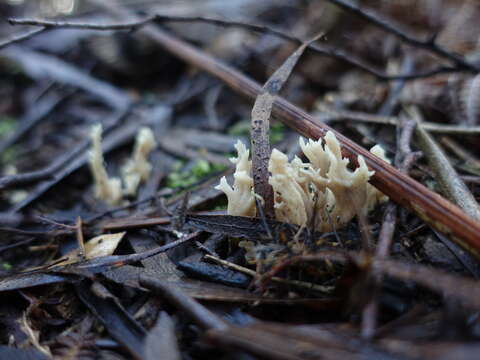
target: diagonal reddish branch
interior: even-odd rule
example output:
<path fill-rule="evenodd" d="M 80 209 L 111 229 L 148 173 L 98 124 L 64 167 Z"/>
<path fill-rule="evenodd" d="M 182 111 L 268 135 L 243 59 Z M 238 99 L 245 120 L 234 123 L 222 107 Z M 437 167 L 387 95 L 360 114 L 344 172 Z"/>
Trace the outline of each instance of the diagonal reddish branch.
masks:
<path fill-rule="evenodd" d="M 458 207 L 383 161 L 349 139 L 329 127 L 281 97 L 276 97 L 273 107 L 273 114 L 280 120 L 303 135 L 315 139 L 323 137 L 328 130 L 333 131 L 342 145 L 342 153 L 357 165 L 357 155 L 364 157 L 368 165 L 375 173 L 371 179 L 371 183 L 391 198 L 395 202 L 410 209 L 433 227 L 449 236 L 454 241 L 473 254 L 480 258 L 480 224 L 468 216 Z M 233 68 L 215 59 L 197 48 L 154 26 L 149 25 L 139 31 L 148 36 L 166 50 L 190 64 L 196 66 L 221 80 L 237 92 L 251 99 L 255 99 L 262 91 L 262 86 Z M 121 16 L 128 16 L 131 20 L 133 15 L 124 8 L 103 4 L 109 11 Z"/>

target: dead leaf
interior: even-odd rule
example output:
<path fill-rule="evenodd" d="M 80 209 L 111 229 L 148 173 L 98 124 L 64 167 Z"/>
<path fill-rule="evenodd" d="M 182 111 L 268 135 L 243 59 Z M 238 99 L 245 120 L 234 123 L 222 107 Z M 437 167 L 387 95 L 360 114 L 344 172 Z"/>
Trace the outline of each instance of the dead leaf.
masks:
<path fill-rule="evenodd" d="M 126 232 L 119 232 L 121 233 L 107 234 L 103 234 L 95 237 L 91 239 L 85 243 L 85 260 L 87 260 L 99 257 L 108 256 L 112 255 L 119 243 L 122 239 Z M 77 248 L 65 255 L 65 260 L 59 263 L 56 263 L 56 265 L 63 265 L 72 264 L 82 259 L 80 252 L 80 249 Z"/>

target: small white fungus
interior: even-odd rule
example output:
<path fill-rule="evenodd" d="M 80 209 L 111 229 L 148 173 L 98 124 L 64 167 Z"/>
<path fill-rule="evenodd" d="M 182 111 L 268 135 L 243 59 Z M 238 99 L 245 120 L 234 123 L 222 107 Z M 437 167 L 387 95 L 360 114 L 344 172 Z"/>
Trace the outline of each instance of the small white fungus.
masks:
<path fill-rule="evenodd" d="M 226 178 L 222 177 L 219 185 L 216 186 L 216 189 L 223 191 L 226 195 L 228 199 L 228 206 L 227 211 L 229 215 L 242 216 L 255 216 L 255 199 L 252 188 L 253 188 L 253 180 L 250 174 L 251 174 L 252 163 L 249 159 L 249 151 L 241 141 L 238 141 L 235 146 L 238 156 L 237 158 L 231 158 L 230 161 L 236 165 L 236 170 L 234 174 L 234 181 L 233 188 L 228 184 Z"/>
<path fill-rule="evenodd" d="M 317 231 L 327 232 L 340 228 L 345 225 L 359 212 L 366 214 L 378 203 L 389 199 L 383 194 L 367 182 L 374 172 L 369 170 L 362 156 L 358 156 L 358 167 L 353 171 L 348 168 L 349 160 L 342 157 L 340 145 L 333 132 L 327 132 L 325 138 L 316 141 L 300 139 L 300 145 L 309 162 L 304 163 L 297 157 L 289 163 L 287 156 L 277 149 L 273 149 L 269 163 L 270 176 L 269 181 L 274 191 L 274 204 L 276 220 L 303 226 L 314 223 Z M 223 191 L 227 195 L 228 201 L 227 214 L 241 216 L 255 216 L 256 211 L 253 190 L 253 181 L 251 175 L 251 163 L 249 159 L 249 152 L 241 142 L 237 142 L 236 147 L 239 157 L 231 159 L 236 165 L 233 188 L 229 185 L 224 176 L 216 188 Z M 377 144 L 370 150 L 373 154 L 388 162 L 384 150 Z"/>
<path fill-rule="evenodd" d="M 151 129 L 147 127 L 142 127 L 137 134 L 133 154 L 132 156 L 121 169 L 122 176 L 125 187 L 123 192 L 127 195 L 133 195 L 135 194 L 140 183 L 147 180 L 150 175 L 153 166 L 148 161 L 148 156 L 152 150 L 156 147 L 156 143 L 154 135 Z"/>
<path fill-rule="evenodd" d="M 104 161 L 102 149 L 102 140 L 101 136 L 102 132 L 102 128 L 101 124 L 97 124 L 92 127 L 90 135 L 92 144 L 89 153 L 89 164 L 94 180 L 94 189 L 95 197 L 111 205 L 116 205 L 120 203 L 122 199 L 121 181 L 117 178 L 109 178 L 106 170 L 104 166 Z"/>

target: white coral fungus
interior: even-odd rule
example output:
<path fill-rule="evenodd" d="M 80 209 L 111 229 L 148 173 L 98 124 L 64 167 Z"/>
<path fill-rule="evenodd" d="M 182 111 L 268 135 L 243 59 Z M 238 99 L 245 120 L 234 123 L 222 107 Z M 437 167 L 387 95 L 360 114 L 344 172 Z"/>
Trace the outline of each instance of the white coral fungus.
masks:
<path fill-rule="evenodd" d="M 147 127 L 142 127 L 137 134 L 134 148 L 133 155 L 121 169 L 123 179 L 125 186 L 124 193 L 127 195 L 134 195 L 136 192 L 140 182 L 147 180 L 151 172 L 152 166 L 148 161 L 148 154 L 156 147 L 156 143 L 154 135 L 151 129 Z"/>
<path fill-rule="evenodd" d="M 252 163 L 249 159 L 249 151 L 241 141 L 238 141 L 235 146 L 238 156 L 237 158 L 231 158 L 230 161 L 236 165 L 236 170 L 234 174 L 234 181 L 233 188 L 228 184 L 225 177 L 222 177 L 220 184 L 215 188 L 224 192 L 228 199 L 228 207 L 227 211 L 229 215 L 244 216 L 255 216 L 255 200 L 252 188 L 253 186 L 253 180 L 250 175 L 251 173 Z"/>
<path fill-rule="evenodd" d="M 111 205 L 118 205 L 122 198 L 121 181 L 117 178 L 109 178 L 106 170 L 104 166 L 104 161 L 102 149 L 102 127 L 100 123 L 92 127 L 90 135 L 92 144 L 91 149 L 89 152 L 89 164 L 94 179 L 95 193 L 95 198 L 102 200 Z"/>
<path fill-rule="evenodd" d="M 132 156 L 121 169 L 122 179 L 124 184 L 124 188 L 122 192 L 122 181 L 116 177 L 109 178 L 108 174 L 105 168 L 102 150 L 102 128 L 101 124 L 96 124 L 91 129 L 90 135 L 91 139 L 91 148 L 89 152 L 89 164 L 94 179 L 95 197 L 105 202 L 110 205 L 117 205 L 121 203 L 123 195 L 135 195 L 139 185 L 143 181 L 148 180 L 152 167 L 147 158 L 149 154 L 156 146 L 156 142 L 152 130 L 146 127 L 142 127 L 137 134 L 134 148 Z"/>
<path fill-rule="evenodd" d="M 386 196 L 367 182 L 374 172 L 369 170 L 362 156 L 358 156 L 358 168 L 352 171 L 348 168 L 349 160 L 342 157 L 340 145 L 333 132 L 327 132 L 325 138 L 317 141 L 300 139 L 300 145 L 309 162 L 304 163 L 297 157 L 290 162 L 285 154 L 276 149 L 272 151 L 269 163 L 270 178 L 269 183 L 273 186 L 275 214 L 277 220 L 303 226 L 314 223 L 316 230 L 326 232 L 343 227 L 359 212 L 365 214 L 369 211 L 379 202 L 387 200 Z M 235 145 L 239 156 L 230 160 L 236 164 L 233 188 L 229 185 L 224 176 L 216 188 L 223 191 L 228 197 L 228 214 L 240 216 L 255 216 L 255 204 L 253 190 L 253 181 L 251 175 L 251 162 L 248 158 L 250 153 L 240 141 Z M 377 144 L 371 149 L 371 153 L 387 161 L 384 150 Z"/>

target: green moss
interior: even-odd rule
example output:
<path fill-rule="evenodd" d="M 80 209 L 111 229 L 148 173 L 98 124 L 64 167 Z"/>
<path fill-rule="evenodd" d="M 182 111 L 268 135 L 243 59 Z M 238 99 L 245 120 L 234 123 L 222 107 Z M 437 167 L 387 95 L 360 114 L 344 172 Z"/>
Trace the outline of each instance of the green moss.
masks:
<path fill-rule="evenodd" d="M 0 138 L 6 138 L 15 131 L 16 125 L 16 119 L 8 116 L 0 116 Z M 3 164 L 7 164 L 13 162 L 16 157 L 17 153 L 15 147 L 8 147 L 0 156 L 0 162 Z"/>
<path fill-rule="evenodd" d="M 218 205 L 213 208 L 213 211 L 227 210 L 227 204 L 220 204 L 222 205 Z"/>
<path fill-rule="evenodd" d="M 14 118 L 7 116 L 0 116 L 0 137 L 5 137 L 12 133 L 14 130 L 16 125 L 16 121 Z"/>
<path fill-rule="evenodd" d="M 250 137 L 250 121 L 240 121 L 235 124 L 228 130 L 228 134 L 234 136 L 241 136 Z M 285 126 L 281 123 L 276 122 L 271 124 L 270 129 L 270 143 L 274 144 L 282 141 L 285 135 Z"/>
<path fill-rule="evenodd" d="M 277 143 L 283 140 L 285 135 L 285 126 L 281 123 L 275 123 L 270 126 L 270 142 L 273 143 Z"/>
<path fill-rule="evenodd" d="M 8 164 L 13 163 L 17 156 L 18 151 L 17 151 L 16 147 L 12 147 L 5 149 L 1 155 L 0 153 L 0 163 L 4 164 Z"/>
<path fill-rule="evenodd" d="M 2 266 L 2 269 L 6 271 L 10 271 L 12 269 L 12 265 L 10 263 L 4 262 L 3 262 L 1 266 Z"/>
<path fill-rule="evenodd" d="M 209 175 L 216 172 L 226 169 L 225 165 L 214 164 L 202 159 L 198 159 L 195 164 L 190 171 L 179 171 L 184 166 L 184 162 L 178 162 L 174 164 L 173 168 L 173 172 L 168 175 L 167 180 L 167 187 L 175 189 L 176 188 L 186 188 L 198 182 Z"/>
<path fill-rule="evenodd" d="M 244 120 L 243 120 L 236 123 L 228 129 L 227 133 L 230 135 L 235 136 L 249 136 L 250 134 L 250 121 Z"/>
<path fill-rule="evenodd" d="M 211 165 L 208 161 L 201 159 L 197 161 L 197 162 L 192 169 L 192 173 L 194 177 L 200 178 L 212 172 L 213 165 Z"/>

